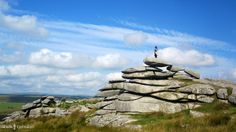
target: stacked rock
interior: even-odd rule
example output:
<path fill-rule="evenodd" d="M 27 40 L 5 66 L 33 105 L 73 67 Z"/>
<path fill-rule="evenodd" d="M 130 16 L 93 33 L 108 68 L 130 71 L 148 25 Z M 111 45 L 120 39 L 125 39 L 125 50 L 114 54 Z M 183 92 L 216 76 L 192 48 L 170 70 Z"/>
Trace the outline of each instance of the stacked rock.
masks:
<path fill-rule="evenodd" d="M 98 91 L 101 91 L 95 96 L 104 97 L 104 101 L 97 104 L 99 109 L 110 111 L 121 112 L 151 112 L 158 111 L 168 113 L 172 113 L 191 108 L 194 108 L 199 105 L 193 102 L 205 102 L 210 103 L 215 99 L 209 96 L 215 94 L 215 89 L 211 86 L 206 84 L 197 85 L 199 84 L 194 84 L 187 86 L 186 81 L 181 81 L 188 79 L 199 79 L 200 75 L 190 70 L 185 70 L 184 68 L 180 68 L 155 58 L 145 58 L 144 63 L 148 66 L 142 66 L 134 68 L 129 68 L 123 71 L 122 71 L 124 80 L 113 80 L 109 81 L 108 85 Z M 166 69 L 162 70 L 164 66 Z"/>
<path fill-rule="evenodd" d="M 113 115 L 120 113 L 129 113 L 156 112 L 173 113 L 188 109 L 192 109 L 198 107 L 203 103 L 211 103 L 215 100 L 216 96 L 214 96 L 218 87 L 217 88 L 213 85 L 205 83 L 200 83 L 200 75 L 197 73 L 187 69 L 176 67 L 171 64 L 156 58 L 145 58 L 144 60 L 145 66 L 142 66 L 133 68 L 129 68 L 121 72 L 123 73 L 122 77 L 125 79 L 117 80 L 110 80 L 108 84 L 104 88 L 100 89 L 96 96 L 98 97 L 102 97 L 104 100 L 96 104 L 97 110 L 94 117 L 90 119 L 91 124 L 95 125 L 100 124 L 107 125 L 108 120 L 103 118 L 108 114 Z M 227 99 L 227 89 L 224 88 L 216 92 L 220 99 Z M 233 95 L 232 100 L 236 100 Z"/>
<path fill-rule="evenodd" d="M 41 98 L 36 100 L 31 103 L 26 103 L 28 104 L 23 105 L 21 111 L 18 111 L 14 112 L 4 119 L 6 121 L 11 121 L 17 119 L 21 119 L 29 117 L 50 116 L 49 115 L 57 116 L 61 116 L 65 115 L 65 111 L 59 108 L 57 108 L 55 107 L 56 103 L 55 98 L 52 96 L 42 96 Z"/>

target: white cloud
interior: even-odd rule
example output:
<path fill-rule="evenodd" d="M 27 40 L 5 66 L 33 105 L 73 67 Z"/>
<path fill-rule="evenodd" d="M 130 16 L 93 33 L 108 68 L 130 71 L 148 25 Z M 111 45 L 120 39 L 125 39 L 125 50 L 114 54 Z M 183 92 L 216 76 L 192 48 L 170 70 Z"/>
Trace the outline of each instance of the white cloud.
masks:
<path fill-rule="evenodd" d="M 33 64 L 37 64 L 50 66 L 62 68 L 76 68 L 80 67 L 95 68 L 115 68 L 124 67 L 128 62 L 128 60 L 120 55 L 121 54 L 108 54 L 96 57 L 97 58 L 88 57 L 90 56 L 84 55 L 76 56 L 76 55 L 69 52 L 55 52 L 48 49 L 41 49 L 40 51 L 31 53 L 29 61 Z"/>
<path fill-rule="evenodd" d="M 136 44 L 134 45 L 143 44 L 148 38 L 148 36 L 144 33 L 140 31 L 138 32 L 137 32 L 126 34 L 124 36 L 124 41 L 129 44 Z"/>
<path fill-rule="evenodd" d="M 92 59 L 87 56 L 79 56 L 81 57 L 76 56 L 69 52 L 55 52 L 48 49 L 41 49 L 40 51 L 31 53 L 29 61 L 33 64 L 38 64 L 51 66 L 63 68 L 74 68 L 83 66 L 90 65 L 91 60 Z"/>
<path fill-rule="evenodd" d="M 199 66 L 209 66 L 214 64 L 215 62 L 214 57 L 211 55 L 194 50 L 181 50 L 176 48 L 170 47 L 168 48 L 166 48 L 159 50 L 159 57 L 164 60 L 168 61 L 175 64 L 182 65 Z"/>
<path fill-rule="evenodd" d="M 79 89 L 84 88 L 88 89 L 101 87 L 104 83 L 104 80 L 102 75 L 98 72 L 89 72 L 85 73 L 72 74 L 56 75 L 49 75 L 46 80 L 48 83 L 57 85 L 62 86 L 71 87 L 75 87 Z"/>
<path fill-rule="evenodd" d="M 37 22 L 37 18 L 34 16 L 26 15 L 20 16 L 16 16 L 10 15 L 0 14 L 0 25 L 1 25 L 12 30 L 18 31 L 33 35 L 42 36 L 46 36 L 48 35 L 48 31 L 45 28 L 38 26 Z"/>
<path fill-rule="evenodd" d="M 124 57 L 123 57 L 119 54 L 108 54 L 106 55 L 97 57 L 94 63 L 94 67 L 103 68 L 114 68 L 123 67 L 128 64 L 128 60 Z"/>
<path fill-rule="evenodd" d="M 9 4 L 4 0 L 0 0 L 0 12 L 1 10 L 4 11 L 11 9 L 10 8 Z"/>
<path fill-rule="evenodd" d="M 72 82 L 77 83 L 89 81 L 97 80 L 101 78 L 101 74 L 98 72 L 90 72 L 86 73 L 74 74 L 58 75 L 51 75 L 47 77 L 47 81 L 52 82 L 60 83 L 61 82 Z"/>
<path fill-rule="evenodd" d="M 26 64 L 28 65 L 16 65 L 4 66 L 0 66 L 0 76 L 4 76 L 21 77 L 34 76 L 50 74 L 50 73 L 54 73 L 54 70 L 49 68 L 43 67 L 32 65 Z"/>
<path fill-rule="evenodd" d="M 114 73 L 110 73 L 106 75 L 106 80 L 109 80 L 107 81 L 111 80 L 115 80 L 124 79 L 122 77 L 122 73 L 120 72 L 116 72 Z"/>

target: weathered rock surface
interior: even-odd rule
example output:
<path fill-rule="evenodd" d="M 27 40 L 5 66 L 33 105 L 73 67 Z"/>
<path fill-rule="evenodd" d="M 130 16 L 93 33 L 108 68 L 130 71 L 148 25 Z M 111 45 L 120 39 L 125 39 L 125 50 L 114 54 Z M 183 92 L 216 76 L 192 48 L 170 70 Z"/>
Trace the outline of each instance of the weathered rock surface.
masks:
<path fill-rule="evenodd" d="M 159 67 L 163 67 L 171 65 L 171 64 L 168 63 L 162 60 L 150 57 L 146 58 L 145 57 L 144 62 L 145 64 L 150 66 Z"/>
<path fill-rule="evenodd" d="M 157 72 L 151 71 L 148 71 L 144 72 L 139 72 L 127 74 L 123 74 L 122 77 L 126 79 L 151 79 L 149 78 L 156 79 L 165 79 L 169 77 L 172 77 L 174 74 L 174 72 Z"/>
<path fill-rule="evenodd" d="M 192 77 L 197 78 L 195 79 L 200 79 L 200 74 L 197 73 L 191 70 L 186 70 L 185 68 L 185 72 L 191 76 Z"/>
<path fill-rule="evenodd" d="M 204 95 L 197 95 L 197 100 L 201 102 L 208 103 L 212 103 L 214 100 L 214 98 Z"/>
<path fill-rule="evenodd" d="M 190 93 L 197 94 L 201 94 L 210 95 L 214 94 L 216 90 L 215 89 L 213 86 L 205 84 L 194 84 L 187 86 L 180 88 L 179 87 L 179 92 Z"/>
<path fill-rule="evenodd" d="M 184 68 L 176 67 L 178 66 L 171 66 L 173 65 L 169 66 L 168 65 L 167 70 L 174 72 L 184 71 Z"/>
<path fill-rule="evenodd" d="M 159 86 L 170 86 L 177 87 L 181 87 L 185 85 L 185 83 L 177 80 L 147 80 L 141 79 L 143 80 L 139 79 L 132 79 L 134 80 L 129 80 L 129 82 L 134 83 L 142 84 L 146 85 Z"/>
<path fill-rule="evenodd" d="M 161 99 L 173 101 L 184 99 L 188 99 L 188 94 L 183 93 L 169 92 L 159 92 L 161 93 L 157 93 L 151 94 L 152 96 L 157 97 Z"/>
<path fill-rule="evenodd" d="M 123 101 L 129 101 L 136 100 L 142 98 L 142 96 L 129 93 L 122 93 L 122 94 L 118 96 L 118 100 Z"/>
<path fill-rule="evenodd" d="M 138 84 L 132 83 L 126 83 L 124 89 L 127 91 L 137 93 L 144 94 L 148 94 L 157 92 L 166 91 L 175 91 L 176 87 L 177 88 L 179 87 L 165 86 L 151 86 Z"/>
<path fill-rule="evenodd" d="M 101 91 L 95 95 L 98 97 L 106 97 L 118 95 L 120 92 L 120 90 L 108 90 L 106 91 Z"/>
<path fill-rule="evenodd" d="M 90 125 L 93 125 L 101 127 L 108 126 L 118 127 L 123 126 L 129 123 L 136 121 L 137 120 L 133 119 L 128 115 L 126 115 L 118 113 L 110 113 L 106 114 L 95 116 L 89 119 L 88 121 Z"/>
<path fill-rule="evenodd" d="M 195 118 L 203 117 L 207 115 L 207 114 L 200 112 L 192 110 L 190 110 L 190 115 Z"/>
<path fill-rule="evenodd" d="M 219 89 L 217 91 L 217 97 L 220 99 L 228 99 L 228 94 L 227 89 L 223 88 Z"/>
<path fill-rule="evenodd" d="M 156 112 L 173 113 L 178 112 L 189 108 L 188 104 L 174 103 L 169 102 L 155 99 L 155 98 L 148 97 L 144 97 L 137 100 L 131 101 L 115 101 L 116 111 L 119 112 Z"/>
<path fill-rule="evenodd" d="M 162 70 L 158 68 L 151 67 L 147 66 L 142 66 L 138 67 L 125 69 L 125 70 L 121 72 L 127 74 L 139 72 L 151 71 L 162 72 Z"/>

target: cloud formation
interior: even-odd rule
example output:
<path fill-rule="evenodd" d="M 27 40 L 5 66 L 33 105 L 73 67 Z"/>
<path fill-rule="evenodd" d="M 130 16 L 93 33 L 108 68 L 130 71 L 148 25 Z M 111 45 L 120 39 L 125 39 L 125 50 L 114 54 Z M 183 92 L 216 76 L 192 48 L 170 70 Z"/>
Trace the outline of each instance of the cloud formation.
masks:
<path fill-rule="evenodd" d="M 8 15 L 2 14 L 0 12 L 0 25 L 12 30 L 22 32 L 28 34 L 39 36 L 43 36 L 43 37 L 48 35 L 48 31 L 45 28 L 38 26 L 37 22 L 37 18 L 34 16 L 27 15 L 19 16 Z"/>
<path fill-rule="evenodd" d="M 204 53 L 194 50 L 181 50 L 176 48 L 170 47 L 169 48 L 165 48 L 160 50 L 158 54 L 161 59 L 168 61 L 174 64 L 182 65 L 197 66 L 210 66 L 214 64 L 215 62 L 214 57 L 212 55 Z"/>
<path fill-rule="evenodd" d="M 124 36 L 124 41 L 129 44 L 140 45 L 138 44 L 143 44 L 148 38 L 148 36 L 144 33 L 140 31 L 138 32 L 137 32 L 126 34 Z"/>
<path fill-rule="evenodd" d="M 107 55 L 97 57 L 93 65 L 95 66 L 93 67 L 104 68 L 116 68 L 123 67 L 128 64 L 128 60 L 120 55 L 121 54 L 105 54 Z"/>
<path fill-rule="evenodd" d="M 54 70 L 46 67 L 42 67 L 28 64 L 24 65 L 16 65 L 4 66 L 0 66 L 0 78 L 1 76 L 4 77 L 21 77 L 34 76 L 45 75 L 49 74 L 54 73 Z"/>
<path fill-rule="evenodd" d="M 76 55 L 69 52 L 55 52 L 48 49 L 41 49 L 40 51 L 31 53 L 29 60 L 30 63 L 33 64 L 43 65 L 61 68 L 77 68 L 81 67 L 94 68 L 118 68 L 123 67 L 128 64 L 128 60 L 124 58 L 119 54 L 108 54 L 96 57 L 97 58 L 93 58 L 86 55 Z"/>
<path fill-rule="evenodd" d="M 48 35 L 48 31 L 43 27 L 39 25 L 39 24 L 36 17 L 31 15 L 24 15 L 20 16 L 14 15 L 8 15 L 6 12 L 11 9 L 10 5 L 4 0 L 0 0 L 0 26 L 4 27 L 13 31 L 15 31 L 27 34 L 27 35 L 31 35 L 44 37 Z"/>
<path fill-rule="evenodd" d="M 115 80 L 124 79 L 122 77 L 122 73 L 120 72 L 113 72 L 115 73 L 110 73 L 106 75 L 106 79 L 107 81 L 111 80 Z"/>

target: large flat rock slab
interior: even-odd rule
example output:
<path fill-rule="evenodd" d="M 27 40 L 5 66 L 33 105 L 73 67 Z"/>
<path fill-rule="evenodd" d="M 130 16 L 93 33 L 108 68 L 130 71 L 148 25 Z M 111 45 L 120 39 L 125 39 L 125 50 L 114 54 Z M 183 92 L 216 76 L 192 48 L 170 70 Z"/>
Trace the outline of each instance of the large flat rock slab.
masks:
<path fill-rule="evenodd" d="M 151 67 L 147 66 L 141 66 L 139 67 L 129 68 L 122 71 L 122 73 L 128 74 L 131 73 L 141 72 L 150 71 L 154 71 L 161 72 L 162 70 L 158 68 Z"/>
<path fill-rule="evenodd" d="M 187 69 L 185 69 L 185 72 L 191 76 L 192 77 L 196 79 L 200 79 L 200 74 L 191 70 Z"/>
<path fill-rule="evenodd" d="M 172 77 L 174 74 L 174 72 L 157 72 L 151 71 L 147 71 L 145 72 L 140 72 L 127 74 L 123 74 L 122 77 L 126 79 L 167 79 L 168 77 Z"/>
<path fill-rule="evenodd" d="M 183 93 L 169 92 L 159 92 L 161 93 L 157 93 L 151 94 L 152 96 L 157 97 L 161 99 L 173 101 L 177 101 L 183 99 L 188 99 L 188 94 Z"/>
<path fill-rule="evenodd" d="M 174 72 L 184 71 L 184 68 L 179 67 L 170 65 L 170 66 L 167 67 L 167 70 Z"/>
<path fill-rule="evenodd" d="M 119 90 L 108 90 L 104 91 L 100 91 L 94 96 L 99 97 L 106 97 L 118 95 L 121 91 Z"/>
<path fill-rule="evenodd" d="M 144 59 L 144 62 L 146 65 L 158 67 L 163 67 L 171 65 L 171 64 L 168 63 L 162 60 L 156 58 L 150 57 L 148 57 Z"/>
<path fill-rule="evenodd" d="M 142 84 L 144 85 L 159 86 L 167 86 L 180 87 L 185 86 L 185 83 L 178 80 L 155 80 L 139 79 L 131 79 L 133 80 L 129 80 L 129 82 L 134 83 Z"/>
<path fill-rule="evenodd" d="M 186 86 L 178 89 L 179 92 L 189 93 L 198 94 L 207 95 L 211 95 L 215 93 L 216 91 L 214 87 L 210 85 L 204 84 L 191 84 L 193 85 Z"/>
<path fill-rule="evenodd" d="M 194 108 L 194 104 L 188 103 L 173 103 L 156 99 L 154 98 L 148 97 L 144 97 L 137 100 L 131 101 L 120 101 L 116 100 L 114 103 L 118 112 L 159 112 L 170 113 L 174 113 L 179 112 L 183 110 L 189 109 L 191 105 L 191 108 Z"/>
<path fill-rule="evenodd" d="M 165 86 L 151 86 L 139 84 L 133 83 L 126 83 L 124 88 L 126 91 L 142 94 L 148 94 L 157 92 L 170 91 L 175 91 L 176 87 L 177 88 L 179 87 Z"/>
<path fill-rule="evenodd" d="M 118 100 L 125 101 L 131 101 L 136 100 L 142 98 L 142 96 L 129 93 L 123 93 L 118 96 Z"/>

